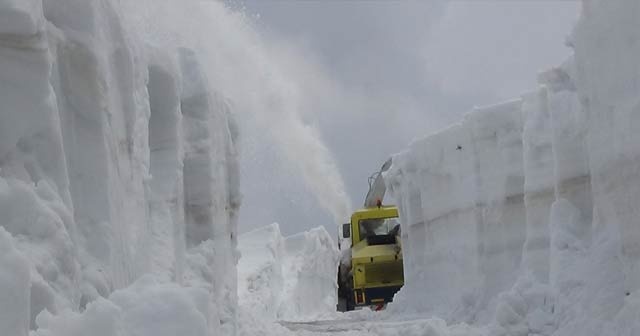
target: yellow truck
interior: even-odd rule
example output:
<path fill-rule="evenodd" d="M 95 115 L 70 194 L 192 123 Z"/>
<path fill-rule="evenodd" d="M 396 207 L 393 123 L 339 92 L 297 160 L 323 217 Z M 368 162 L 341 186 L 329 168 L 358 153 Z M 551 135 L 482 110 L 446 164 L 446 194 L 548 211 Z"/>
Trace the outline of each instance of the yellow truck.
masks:
<path fill-rule="evenodd" d="M 403 269 L 403 263 L 398 218 L 398 209 L 394 206 L 385 206 L 378 202 L 377 206 L 365 208 L 356 211 L 352 214 L 350 223 L 344 224 L 342 228 L 342 239 L 351 239 L 350 249 L 343 247 L 346 257 L 342 258 L 338 276 L 339 294 L 342 304 L 342 310 L 352 310 L 358 307 L 370 306 L 377 310 L 382 309 L 387 303 L 392 301 L 394 295 L 404 284 Z"/>

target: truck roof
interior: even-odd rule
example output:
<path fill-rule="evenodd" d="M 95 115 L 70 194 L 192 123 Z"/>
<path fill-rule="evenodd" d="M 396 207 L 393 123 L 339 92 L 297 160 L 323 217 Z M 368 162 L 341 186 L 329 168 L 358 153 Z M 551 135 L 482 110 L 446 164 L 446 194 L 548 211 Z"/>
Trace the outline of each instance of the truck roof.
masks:
<path fill-rule="evenodd" d="M 375 207 L 363 208 L 355 211 L 352 215 L 352 219 L 383 218 L 387 218 L 398 217 L 398 210 L 396 206 L 390 205 L 384 205 L 380 207 Z"/>

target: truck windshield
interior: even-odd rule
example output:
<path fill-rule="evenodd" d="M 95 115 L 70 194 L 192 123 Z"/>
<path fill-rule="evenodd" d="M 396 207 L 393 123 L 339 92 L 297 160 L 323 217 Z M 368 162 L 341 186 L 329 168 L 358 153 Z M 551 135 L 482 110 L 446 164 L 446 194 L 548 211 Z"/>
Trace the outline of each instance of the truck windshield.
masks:
<path fill-rule="evenodd" d="M 360 240 L 365 240 L 367 237 L 385 235 L 397 235 L 400 227 L 399 224 L 398 219 L 394 217 L 395 218 L 384 218 L 368 219 L 360 220 L 359 225 L 360 236 Z"/>

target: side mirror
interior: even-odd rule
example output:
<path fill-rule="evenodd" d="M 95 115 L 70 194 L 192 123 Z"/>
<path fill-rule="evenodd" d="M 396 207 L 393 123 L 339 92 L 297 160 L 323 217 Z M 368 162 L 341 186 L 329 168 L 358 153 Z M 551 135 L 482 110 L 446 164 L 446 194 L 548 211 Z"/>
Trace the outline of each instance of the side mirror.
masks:
<path fill-rule="evenodd" d="M 343 238 L 350 238 L 351 236 L 351 227 L 349 223 L 345 223 L 347 224 L 343 224 L 342 231 L 343 229 Z"/>

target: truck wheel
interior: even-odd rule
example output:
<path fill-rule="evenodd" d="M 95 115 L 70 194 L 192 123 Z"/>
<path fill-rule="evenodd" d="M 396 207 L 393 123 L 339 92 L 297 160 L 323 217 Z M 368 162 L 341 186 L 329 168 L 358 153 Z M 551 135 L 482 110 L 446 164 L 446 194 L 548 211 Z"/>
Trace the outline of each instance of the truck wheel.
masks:
<path fill-rule="evenodd" d="M 355 310 L 355 302 L 353 293 L 352 291 L 347 295 L 346 302 L 346 311 L 351 311 Z"/>
<path fill-rule="evenodd" d="M 348 311 L 347 310 L 347 299 L 342 297 L 339 297 L 338 300 L 337 311 L 342 312 Z"/>

